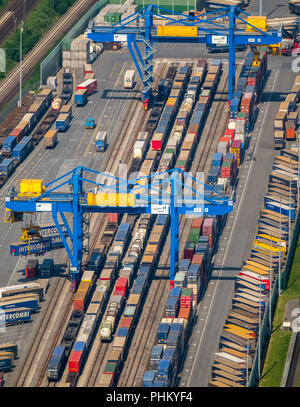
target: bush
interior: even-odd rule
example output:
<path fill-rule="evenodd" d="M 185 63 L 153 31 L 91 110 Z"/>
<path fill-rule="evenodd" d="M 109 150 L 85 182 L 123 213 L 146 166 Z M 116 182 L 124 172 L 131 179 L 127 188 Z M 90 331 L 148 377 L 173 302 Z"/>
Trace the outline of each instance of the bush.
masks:
<path fill-rule="evenodd" d="M 29 52 L 43 36 L 68 9 L 68 8 L 74 4 L 77 0 L 54 0 L 54 8 L 50 7 L 50 3 L 49 0 L 42 0 L 32 11 L 28 16 L 25 22 L 22 40 L 23 40 L 23 56 Z M 20 27 L 18 27 L 17 31 L 12 34 L 4 43 L 2 46 L 6 52 L 6 61 L 7 73 L 19 62 L 20 56 L 19 47 L 20 49 Z M 0 79 L 4 78 L 6 74 L 0 72 Z M 1 0 L 0 1 L 1 6 Z"/>

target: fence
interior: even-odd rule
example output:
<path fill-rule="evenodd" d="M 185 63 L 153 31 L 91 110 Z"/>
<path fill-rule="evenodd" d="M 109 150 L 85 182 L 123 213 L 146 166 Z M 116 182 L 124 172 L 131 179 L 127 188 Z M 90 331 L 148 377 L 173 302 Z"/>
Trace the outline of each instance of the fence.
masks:
<path fill-rule="evenodd" d="M 47 78 L 50 76 L 55 76 L 62 66 L 62 54 L 63 44 L 70 41 L 75 38 L 83 32 L 88 25 L 89 21 L 95 17 L 100 11 L 108 2 L 108 0 L 100 0 L 90 8 L 87 12 L 74 26 L 68 33 L 59 43 L 49 54 L 42 62 L 40 68 L 40 85 L 47 85 Z"/>

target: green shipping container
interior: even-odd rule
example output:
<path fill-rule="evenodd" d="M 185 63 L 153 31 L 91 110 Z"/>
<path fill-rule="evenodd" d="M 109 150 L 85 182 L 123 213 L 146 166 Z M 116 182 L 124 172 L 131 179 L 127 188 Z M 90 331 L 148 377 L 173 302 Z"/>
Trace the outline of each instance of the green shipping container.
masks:
<path fill-rule="evenodd" d="M 185 249 L 194 249 L 195 247 L 195 243 L 193 242 L 186 242 L 185 247 Z"/>
<path fill-rule="evenodd" d="M 185 169 L 186 167 L 186 160 L 177 160 L 176 163 L 175 168 L 180 168 Z"/>
<path fill-rule="evenodd" d="M 117 367 L 117 363 L 107 363 L 104 370 L 104 374 L 107 373 L 114 373 L 116 371 Z"/>
<path fill-rule="evenodd" d="M 238 112 L 237 117 L 238 118 L 242 118 L 242 119 L 247 117 L 247 114 L 244 112 Z"/>
<path fill-rule="evenodd" d="M 167 153 L 171 153 L 175 154 L 175 148 L 173 148 L 169 147 L 171 148 L 166 148 L 165 152 Z"/>
<path fill-rule="evenodd" d="M 189 240 L 191 242 L 198 243 L 199 238 L 200 234 L 200 230 L 198 229 L 191 229 L 189 233 L 188 241 Z"/>
<path fill-rule="evenodd" d="M 181 296 L 192 296 L 192 288 L 183 288 L 181 294 Z"/>
<path fill-rule="evenodd" d="M 230 168 L 232 164 L 232 161 L 225 161 L 222 163 L 222 167 L 225 168 Z"/>

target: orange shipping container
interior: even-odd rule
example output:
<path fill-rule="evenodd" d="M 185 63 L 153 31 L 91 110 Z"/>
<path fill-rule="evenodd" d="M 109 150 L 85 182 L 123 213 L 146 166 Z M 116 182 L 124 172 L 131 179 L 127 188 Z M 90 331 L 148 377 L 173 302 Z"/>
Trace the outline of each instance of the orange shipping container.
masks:
<path fill-rule="evenodd" d="M 127 317 L 123 316 L 120 321 L 120 322 L 119 326 L 122 327 L 126 327 L 130 329 L 132 327 L 133 321 L 133 317 Z"/>
<path fill-rule="evenodd" d="M 73 309 L 76 310 L 84 311 L 87 298 L 87 292 L 81 291 L 77 291 L 75 297 L 73 304 Z"/>
<path fill-rule="evenodd" d="M 194 218 L 192 222 L 191 228 L 194 229 L 201 229 L 201 228 L 203 221 L 203 217 L 199 217 L 201 218 Z"/>

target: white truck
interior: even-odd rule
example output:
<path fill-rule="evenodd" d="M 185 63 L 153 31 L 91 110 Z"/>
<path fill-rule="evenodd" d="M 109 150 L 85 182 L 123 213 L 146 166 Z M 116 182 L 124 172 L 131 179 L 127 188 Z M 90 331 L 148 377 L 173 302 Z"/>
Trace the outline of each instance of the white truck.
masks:
<path fill-rule="evenodd" d="M 124 88 L 132 89 L 134 87 L 135 75 L 135 71 L 133 70 L 128 70 L 125 72 L 124 79 Z"/>

